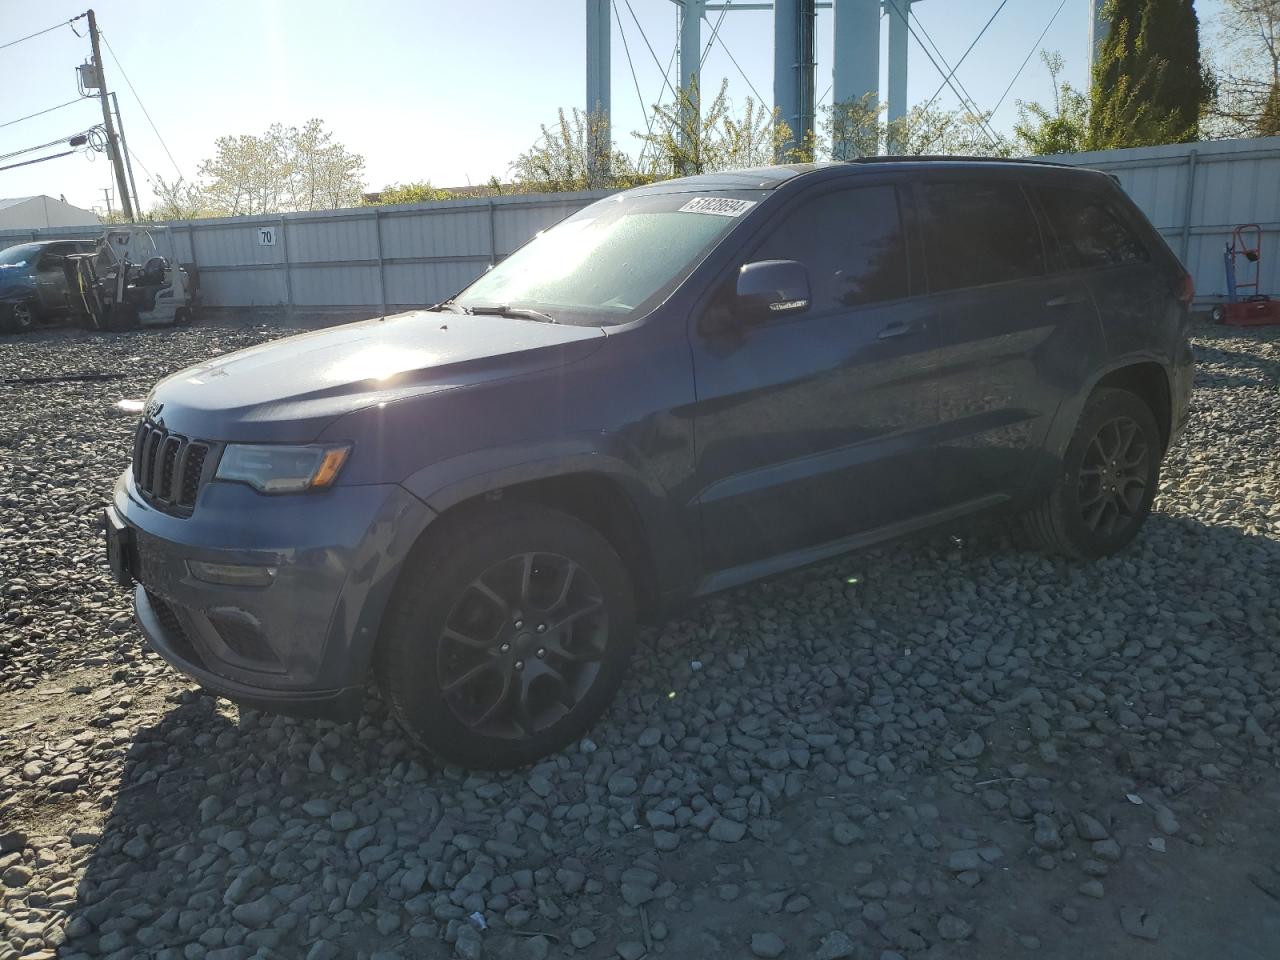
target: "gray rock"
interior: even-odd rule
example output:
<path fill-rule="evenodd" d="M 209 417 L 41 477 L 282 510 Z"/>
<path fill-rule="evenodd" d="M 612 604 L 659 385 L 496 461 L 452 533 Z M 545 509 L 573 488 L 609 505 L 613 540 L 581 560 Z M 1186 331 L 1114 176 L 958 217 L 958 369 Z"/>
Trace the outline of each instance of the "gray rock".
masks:
<path fill-rule="evenodd" d="M 1121 925 L 1125 932 L 1134 937 L 1150 941 L 1158 939 L 1160 932 L 1160 921 L 1143 909 L 1135 906 L 1121 906 L 1119 913 Z"/>
<path fill-rule="evenodd" d="M 1075 814 L 1075 823 L 1078 835 L 1084 840 L 1093 841 L 1099 841 L 1107 839 L 1109 835 L 1102 823 L 1084 811 Z"/>
<path fill-rule="evenodd" d="M 282 908 L 278 900 L 269 893 L 259 898 L 239 905 L 233 908 L 232 917 L 239 923 L 255 929 L 261 928 L 269 924 L 275 918 Z"/>
<path fill-rule="evenodd" d="M 785 949 L 785 942 L 776 934 L 772 932 L 762 932 L 752 934 L 750 944 L 751 950 L 754 956 L 768 960 L 781 956 Z"/>
<path fill-rule="evenodd" d="M 962 918 L 947 912 L 940 917 L 937 925 L 938 935 L 942 940 L 955 941 L 967 939 L 973 932 L 972 926 Z"/>
<path fill-rule="evenodd" d="M 849 936 L 842 931 L 837 930 L 830 933 L 822 940 L 814 956 L 814 960 L 844 960 L 855 955 L 856 946 Z"/>
<path fill-rule="evenodd" d="M 976 731 L 972 731 L 964 740 L 952 747 L 952 752 L 958 757 L 965 759 L 977 759 L 986 749 L 985 739 Z"/>
<path fill-rule="evenodd" d="M 735 843 L 741 840 L 746 834 L 746 825 L 726 818 L 721 818 L 712 823 L 707 835 L 712 839 L 724 843 Z"/>
<path fill-rule="evenodd" d="M 634 941 L 622 941 L 616 945 L 616 954 L 623 960 L 638 960 L 646 954 L 646 948 L 642 942 Z"/>

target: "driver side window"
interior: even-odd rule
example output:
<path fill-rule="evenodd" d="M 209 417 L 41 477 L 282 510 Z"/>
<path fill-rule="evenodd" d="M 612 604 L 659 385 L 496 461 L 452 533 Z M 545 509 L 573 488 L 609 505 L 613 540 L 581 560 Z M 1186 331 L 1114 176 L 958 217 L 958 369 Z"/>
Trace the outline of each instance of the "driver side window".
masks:
<path fill-rule="evenodd" d="M 757 261 L 779 259 L 800 261 L 808 269 L 814 315 L 905 297 L 908 293 L 908 265 L 904 233 L 896 189 L 888 184 L 847 189 L 806 199 L 774 229 L 750 258 Z"/>

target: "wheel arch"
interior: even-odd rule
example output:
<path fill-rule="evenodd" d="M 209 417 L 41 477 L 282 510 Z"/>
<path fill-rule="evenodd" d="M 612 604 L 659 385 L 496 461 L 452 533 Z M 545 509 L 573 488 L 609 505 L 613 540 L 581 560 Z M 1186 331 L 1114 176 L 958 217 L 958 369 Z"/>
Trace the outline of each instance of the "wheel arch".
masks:
<path fill-rule="evenodd" d="M 1103 374 L 1093 385 L 1089 394 L 1105 388 L 1123 389 L 1136 395 L 1144 401 L 1151 410 L 1160 429 L 1162 445 L 1167 448 L 1172 430 L 1172 391 L 1168 373 L 1164 365 L 1152 360 L 1138 360 L 1115 368 Z"/>

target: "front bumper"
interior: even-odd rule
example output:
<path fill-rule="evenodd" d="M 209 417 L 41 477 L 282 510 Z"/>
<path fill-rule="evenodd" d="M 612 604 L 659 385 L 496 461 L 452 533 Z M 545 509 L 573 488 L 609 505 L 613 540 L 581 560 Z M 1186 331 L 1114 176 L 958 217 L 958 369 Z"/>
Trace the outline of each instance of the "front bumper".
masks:
<path fill-rule="evenodd" d="M 358 713 L 378 628 L 403 559 L 434 513 L 397 484 L 339 487 L 320 493 L 268 498 L 241 484 L 207 483 L 190 518 L 175 517 L 152 508 L 135 490 L 128 470 L 116 482 L 106 524 L 118 530 L 115 562 L 135 581 L 136 620 L 152 648 L 173 665 L 215 693 L 242 704 L 294 715 L 349 719 Z M 193 574 L 188 561 L 273 569 L 268 586 L 233 586 L 204 582 Z M 121 564 L 119 538 L 127 542 L 128 560 Z"/>

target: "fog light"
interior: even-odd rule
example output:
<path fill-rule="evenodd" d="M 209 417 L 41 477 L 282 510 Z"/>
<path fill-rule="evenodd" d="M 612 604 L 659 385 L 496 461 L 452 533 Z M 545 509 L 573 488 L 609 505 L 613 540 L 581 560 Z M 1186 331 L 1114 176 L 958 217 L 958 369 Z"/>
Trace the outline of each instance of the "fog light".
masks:
<path fill-rule="evenodd" d="M 192 560 L 188 560 L 187 565 L 191 575 L 200 580 L 212 584 L 234 586 L 266 586 L 272 583 L 277 572 L 277 567 L 256 565 L 213 563 Z"/>

